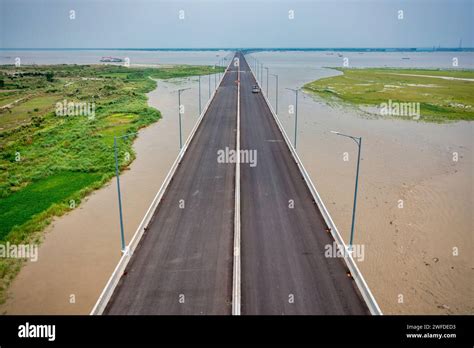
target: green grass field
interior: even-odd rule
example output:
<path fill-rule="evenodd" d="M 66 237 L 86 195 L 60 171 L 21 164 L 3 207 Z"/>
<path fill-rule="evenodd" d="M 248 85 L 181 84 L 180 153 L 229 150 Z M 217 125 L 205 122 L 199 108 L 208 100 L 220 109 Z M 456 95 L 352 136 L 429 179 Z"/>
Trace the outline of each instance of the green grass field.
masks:
<path fill-rule="evenodd" d="M 0 92 L 0 243 L 38 243 L 41 239 L 41 232 L 54 216 L 59 216 L 78 205 L 86 194 L 100 187 L 114 176 L 113 136 L 131 133 L 158 120 L 161 116 L 159 111 L 147 105 L 146 93 L 154 89 L 157 83 L 150 78 L 165 79 L 215 73 L 224 69 L 207 66 L 178 66 L 163 68 L 130 68 L 108 65 L 87 66 L 67 65 L 50 66 L 29 66 L 18 68 L 11 66 L 0 66 L 0 79 L 4 82 Z M 5 291 L 21 265 L 21 261 L 12 259 L 0 259 L 0 303 L 5 300 Z M 96 115 L 79 115 L 57 116 L 56 111 L 56 102 L 70 102 L 94 103 Z M 120 141 L 119 157 L 121 169 L 129 165 L 135 157 L 132 146 L 133 136 Z M 47 81 L 46 72 L 53 72 L 53 81 Z"/>
<path fill-rule="evenodd" d="M 399 69 L 389 68 L 379 68 L 355 69 L 337 68 L 343 75 L 316 80 L 305 85 L 304 89 L 319 96 L 328 101 L 342 102 L 352 105 L 360 106 L 377 107 L 389 101 L 403 103 L 420 103 L 420 120 L 432 122 L 440 122 L 460 120 L 474 120 L 474 81 L 440 79 L 436 77 L 446 77 L 474 79 L 474 71 L 458 70 Z"/>
<path fill-rule="evenodd" d="M 0 240 L 3 240 L 10 231 L 16 226 L 20 226 L 29 221 L 35 215 L 47 210 L 52 204 L 52 202 L 66 202 L 66 199 L 71 197 L 74 193 L 91 184 L 100 180 L 101 176 L 98 174 L 94 174 L 75 172 L 65 172 L 54 174 L 30 184 L 18 192 L 0 200 L 0 220 L 2 223 L 0 226 Z M 48 192 L 47 196 L 44 192 Z"/>

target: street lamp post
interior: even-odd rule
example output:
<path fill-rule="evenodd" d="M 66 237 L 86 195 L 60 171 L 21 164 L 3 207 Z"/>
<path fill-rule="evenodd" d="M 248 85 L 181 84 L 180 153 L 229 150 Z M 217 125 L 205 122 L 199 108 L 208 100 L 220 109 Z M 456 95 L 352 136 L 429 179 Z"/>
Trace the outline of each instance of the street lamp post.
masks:
<path fill-rule="evenodd" d="M 292 91 L 295 92 L 295 117 L 294 136 L 294 147 L 296 150 L 297 142 L 297 132 L 298 108 L 298 93 L 299 89 L 297 89 L 287 88 L 287 89 Z"/>
<path fill-rule="evenodd" d="M 258 80 L 258 66 L 260 65 L 255 57 L 255 80 Z"/>
<path fill-rule="evenodd" d="M 278 75 L 274 74 L 270 74 L 276 78 L 276 113 L 278 116 Z"/>
<path fill-rule="evenodd" d="M 261 83 L 261 78 L 260 80 L 262 66 L 260 62 L 258 60 L 257 65 L 257 78 L 260 83 Z"/>
<path fill-rule="evenodd" d="M 199 114 L 201 114 L 201 75 L 199 75 Z"/>
<path fill-rule="evenodd" d="M 265 67 L 267 74 L 266 87 L 267 99 L 268 97 L 268 92 L 269 76 L 269 68 L 267 67 Z"/>
<path fill-rule="evenodd" d="M 179 122 L 179 133 L 180 147 L 180 151 L 182 148 L 182 131 L 181 108 L 181 92 L 182 92 L 191 88 L 186 88 L 182 89 L 179 89 L 178 92 L 178 104 Z"/>
<path fill-rule="evenodd" d="M 350 138 L 358 145 L 358 155 L 356 171 L 355 187 L 354 196 L 353 208 L 352 215 L 351 234 L 350 235 L 349 250 L 352 251 L 353 240 L 354 236 L 355 220 L 356 208 L 357 198 L 358 186 L 359 174 L 360 160 L 362 141 L 362 137 L 357 137 L 345 134 L 335 131 L 330 131 L 334 134 Z"/>
<path fill-rule="evenodd" d="M 258 80 L 258 64 L 259 66 L 257 58 L 255 58 L 255 80 Z"/>
<path fill-rule="evenodd" d="M 213 75 L 214 75 L 214 90 L 217 88 L 216 75 L 215 71 Z M 216 69 L 216 67 L 214 64 L 214 69 Z"/>
<path fill-rule="evenodd" d="M 120 183 L 119 168 L 118 155 L 118 151 L 117 140 L 123 138 L 125 138 L 132 135 L 136 135 L 138 133 L 136 132 L 134 133 L 130 133 L 122 136 L 116 137 L 118 136 L 114 136 L 114 150 L 115 166 L 115 170 L 117 186 L 118 200 L 120 225 L 121 241 L 121 250 L 124 254 L 126 251 L 124 233 L 123 217 L 122 206 L 121 194 Z"/>
<path fill-rule="evenodd" d="M 209 73 L 208 78 L 209 78 L 208 91 L 209 96 L 207 97 L 210 99 L 211 94 L 210 90 L 211 92 L 211 76 Z"/>

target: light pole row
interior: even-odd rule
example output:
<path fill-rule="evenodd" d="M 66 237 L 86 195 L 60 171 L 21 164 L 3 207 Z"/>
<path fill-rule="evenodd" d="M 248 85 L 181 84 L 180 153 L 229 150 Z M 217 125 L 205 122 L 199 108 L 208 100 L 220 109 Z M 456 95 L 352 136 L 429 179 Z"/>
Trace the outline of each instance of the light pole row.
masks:
<path fill-rule="evenodd" d="M 266 89 L 267 99 L 269 96 L 269 75 L 275 76 L 276 89 L 275 100 L 275 112 L 278 117 L 278 98 L 279 88 L 278 84 L 279 82 L 279 78 L 277 74 L 270 74 L 268 67 L 264 67 L 263 63 L 261 63 L 253 56 L 254 62 L 254 66 L 256 74 L 256 78 L 259 79 L 262 85 L 263 71 L 264 68 L 267 72 Z M 294 136 L 294 145 L 295 151 L 297 146 L 297 137 L 298 115 L 298 95 L 299 89 L 285 88 L 291 91 L 295 92 L 295 113 Z"/>
<path fill-rule="evenodd" d="M 353 240 L 354 236 L 355 223 L 356 205 L 357 201 L 358 185 L 359 173 L 360 161 L 362 141 L 362 137 L 358 137 L 341 133 L 337 131 L 332 131 L 330 132 L 340 136 L 347 137 L 351 139 L 357 144 L 358 148 L 358 156 L 356 170 L 355 186 L 354 195 L 353 207 L 352 216 L 351 230 L 349 246 L 349 250 L 352 251 Z"/>
<path fill-rule="evenodd" d="M 118 140 L 132 136 L 138 134 L 138 131 L 133 133 L 129 133 L 121 136 L 114 136 L 114 149 L 115 171 L 117 187 L 119 214 L 120 230 L 121 250 L 124 254 L 126 250 L 124 232 L 123 214 L 120 181 L 120 177 L 118 153 Z M 182 115 L 184 111 L 181 104 L 181 93 L 191 88 L 183 88 L 178 90 L 178 109 L 179 131 L 179 137 L 180 151 L 182 148 Z M 199 75 L 198 86 L 199 84 L 199 113 L 201 114 L 202 110 L 201 99 L 201 75 Z M 222 58 L 215 66 L 224 66 L 226 58 Z M 211 74 L 209 74 L 209 99 L 211 95 Z M 216 74 L 214 74 L 215 86 L 217 88 Z M 219 78 L 221 78 L 221 73 L 223 72 L 219 72 Z"/>
<path fill-rule="evenodd" d="M 122 204 L 120 184 L 119 168 L 118 153 L 118 149 L 117 140 L 138 134 L 139 133 L 135 132 L 119 136 L 114 136 L 114 148 L 115 170 L 117 187 L 118 199 L 119 215 L 120 227 L 121 245 L 121 249 L 122 253 L 126 252 L 125 240 L 124 235 L 124 228 L 123 219 Z"/>
<path fill-rule="evenodd" d="M 288 90 L 295 92 L 295 116 L 294 135 L 294 147 L 296 151 L 297 143 L 297 130 L 298 112 L 298 95 L 299 89 L 285 88 Z"/>
<path fill-rule="evenodd" d="M 278 117 L 278 80 L 279 78 L 277 74 L 270 74 L 275 77 L 276 85 L 276 92 L 275 96 L 276 100 L 276 114 Z"/>
<path fill-rule="evenodd" d="M 360 161 L 362 142 L 362 137 L 358 137 L 346 134 L 341 133 L 336 131 L 330 131 L 337 135 L 346 137 L 350 138 L 357 144 L 358 148 L 358 154 L 356 170 L 355 185 L 351 227 L 349 246 L 349 250 L 352 251 L 354 238 L 355 224 L 356 209 L 357 203 L 358 185 L 359 175 Z M 262 85 L 262 74 L 264 67 L 267 72 L 267 81 L 266 88 L 267 96 L 268 98 L 269 86 L 268 79 L 269 75 L 275 76 L 276 88 L 275 100 L 276 107 L 275 111 L 278 116 L 278 87 L 279 80 L 278 75 L 274 74 L 269 74 L 269 68 L 260 63 L 255 57 L 251 57 L 253 58 L 253 65 L 255 76 L 260 82 Z M 297 138 L 298 116 L 298 100 L 299 88 L 294 89 L 292 88 L 285 88 L 295 93 L 295 106 L 294 143 L 294 147 L 296 151 L 297 145 Z"/>
<path fill-rule="evenodd" d="M 199 99 L 199 113 L 200 115 L 202 111 L 201 90 L 201 76 L 200 74 L 198 79 Z M 211 74 L 209 74 L 208 77 L 208 98 L 210 98 L 211 94 Z M 224 57 L 218 61 L 217 65 L 214 65 L 214 67 L 218 66 L 220 67 L 224 67 L 224 64 L 226 60 L 226 58 Z M 219 79 L 221 79 L 224 73 L 225 72 L 219 72 Z M 216 86 L 216 76 L 214 73 L 214 83 Z M 178 104 L 179 109 L 180 108 L 180 104 Z"/>
<path fill-rule="evenodd" d="M 126 253 L 123 218 L 122 203 L 120 183 L 118 152 L 118 140 L 138 134 L 138 131 L 120 136 L 114 136 L 114 149 L 115 169 L 117 188 L 120 226 L 121 248 L 122 253 Z M 351 231 L 349 245 L 349 250 L 352 252 L 355 226 L 355 219 L 357 199 L 359 174 L 361 151 L 362 141 L 362 137 L 358 137 L 341 133 L 337 131 L 330 131 L 334 134 L 352 139 L 358 145 L 358 156 L 357 160 L 355 184 L 354 197 L 352 213 Z M 182 122 L 181 115 L 184 111 L 181 106 L 181 93 L 189 88 L 178 89 L 178 103 L 179 133 L 180 151 L 182 148 Z M 298 93 L 300 89 L 285 88 L 294 92 L 295 92 L 295 120 L 294 147 L 296 151 L 297 129 Z M 278 75 L 274 74 L 270 74 L 275 77 L 276 85 L 276 113 L 278 116 Z M 199 109 L 201 115 L 201 75 L 199 75 Z M 254 66 L 256 70 L 260 67 L 260 74 L 263 69 L 263 64 L 260 64 L 254 57 Z M 268 95 L 268 82 L 269 70 L 266 66 L 267 74 L 267 97 Z M 218 63 L 219 66 L 226 59 L 221 59 Z M 210 96 L 210 74 L 209 76 L 209 98 Z"/>
<path fill-rule="evenodd" d="M 181 89 L 178 89 L 178 105 L 179 131 L 179 135 L 180 151 L 182 148 L 182 125 L 181 114 L 184 113 L 184 109 L 181 104 L 181 93 L 186 90 L 188 90 L 191 88 L 185 88 Z"/>
<path fill-rule="evenodd" d="M 191 88 L 178 89 L 178 105 L 179 133 L 179 137 L 180 151 L 182 148 L 182 123 L 181 114 L 185 112 L 181 104 L 181 92 L 182 92 Z M 200 74 L 198 80 L 199 98 L 199 114 L 203 113 L 202 112 L 201 95 L 201 76 Z M 211 98 L 211 74 L 208 74 L 208 97 Z M 226 59 L 225 57 L 216 62 L 218 64 L 214 64 L 214 68 L 223 66 Z M 214 86 L 217 90 L 217 75 L 218 74 L 214 73 Z M 221 77 L 221 72 L 219 72 L 219 80 Z"/>
<path fill-rule="evenodd" d="M 269 71 L 269 67 L 265 67 L 262 62 L 261 64 L 255 57 L 251 57 L 253 58 L 253 65 L 255 74 L 255 78 L 260 81 L 261 86 L 262 85 L 263 71 L 263 69 L 265 69 L 267 74 L 266 79 L 266 91 L 267 99 L 269 96 L 269 77 L 270 75 L 275 77 L 276 86 L 275 93 L 275 112 L 278 116 L 278 92 L 279 94 L 278 85 L 278 75 L 276 74 L 271 74 Z"/>

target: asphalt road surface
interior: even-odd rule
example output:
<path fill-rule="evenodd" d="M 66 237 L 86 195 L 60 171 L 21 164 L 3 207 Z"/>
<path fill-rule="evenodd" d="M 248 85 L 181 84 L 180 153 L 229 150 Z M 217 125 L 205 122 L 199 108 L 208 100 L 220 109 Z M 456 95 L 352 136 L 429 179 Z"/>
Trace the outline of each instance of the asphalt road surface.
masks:
<path fill-rule="evenodd" d="M 234 67 L 227 72 L 182 161 L 160 204 L 146 233 L 142 239 L 103 314 L 231 314 L 232 283 L 234 194 L 235 164 L 230 163 L 217 163 L 217 151 L 226 148 L 235 149 L 237 102 L 237 73 Z M 180 208 L 180 200 L 184 200 L 184 209 Z"/>
<path fill-rule="evenodd" d="M 236 68 L 232 67 L 227 73 L 168 189 L 103 314 L 231 314 L 232 302 L 233 236 L 235 164 L 217 162 L 217 150 L 235 149 L 237 93 Z M 325 247 L 334 242 L 321 215 L 301 175 L 261 93 L 253 94 L 251 88 L 256 83 L 242 54 L 238 53 L 241 64 L 241 115 L 241 150 L 256 150 L 256 163 L 241 163 L 241 314 L 370 314 L 342 259 L 325 257 Z M 179 208 L 180 200 L 184 200 L 185 209 Z"/>
<path fill-rule="evenodd" d="M 353 279 L 348 277 L 346 266 L 341 258 L 325 258 L 325 246 L 334 242 L 333 238 L 326 230 L 326 224 L 315 203 L 262 95 L 252 93 L 251 88 L 255 81 L 243 56 L 240 54 L 241 68 L 241 150 L 257 150 L 257 164 L 254 168 L 247 164 L 241 163 L 241 264 L 242 290 L 241 305 L 242 314 L 369 314 L 368 308 L 363 301 Z M 293 201 L 295 208 L 290 208 Z"/>

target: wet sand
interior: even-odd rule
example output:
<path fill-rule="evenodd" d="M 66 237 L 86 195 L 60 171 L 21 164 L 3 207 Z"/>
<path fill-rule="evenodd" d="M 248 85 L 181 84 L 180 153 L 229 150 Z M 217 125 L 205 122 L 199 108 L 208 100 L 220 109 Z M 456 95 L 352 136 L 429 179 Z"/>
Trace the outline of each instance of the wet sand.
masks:
<path fill-rule="evenodd" d="M 75 210 L 62 217 L 58 218 L 47 228 L 44 241 L 39 248 L 39 257 L 37 262 L 27 262 L 10 287 L 8 300 L 0 308 L 0 313 L 15 314 L 88 314 L 97 300 L 120 258 L 120 235 L 116 182 L 114 178 L 108 185 L 93 193 Z M 128 244 L 176 157 L 179 149 L 179 134 L 177 112 L 177 88 L 192 87 L 182 95 L 182 102 L 185 107 L 183 118 L 183 134 L 188 135 L 198 117 L 198 97 L 197 78 L 179 79 L 180 80 L 158 81 L 158 88 L 149 94 L 149 104 L 158 108 L 164 117 L 156 123 L 141 130 L 134 144 L 137 157 L 128 170 L 123 173 L 120 178 L 122 192 L 125 236 Z M 202 89 L 202 108 L 208 100 L 208 84 L 203 84 Z M 70 303 L 71 295 L 75 296 L 75 303 Z"/>

